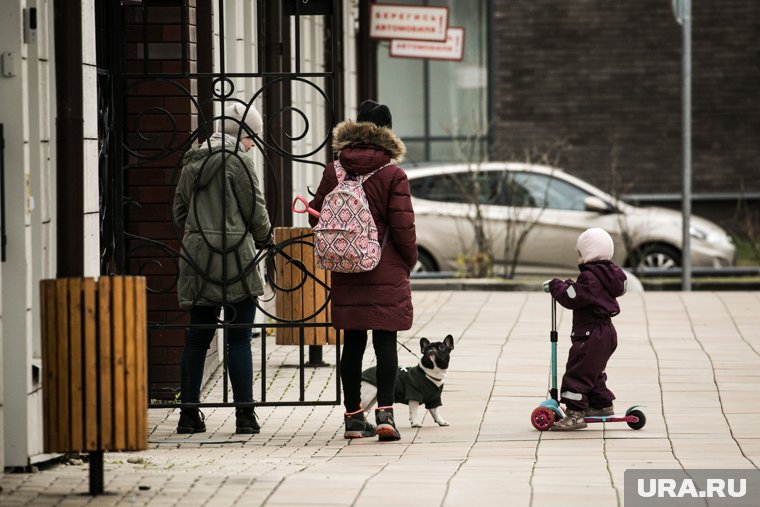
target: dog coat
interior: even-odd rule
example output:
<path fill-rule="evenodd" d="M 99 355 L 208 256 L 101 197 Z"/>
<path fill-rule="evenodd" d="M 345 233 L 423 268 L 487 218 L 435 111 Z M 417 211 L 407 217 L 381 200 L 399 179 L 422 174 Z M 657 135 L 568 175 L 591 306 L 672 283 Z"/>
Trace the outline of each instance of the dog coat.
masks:
<path fill-rule="evenodd" d="M 415 367 L 399 367 L 396 378 L 394 394 L 394 401 L 399 403 L 408 404 L 410 400 L 414 400 L 424 404 L 427 410 L 442 406 L 441 393 L 443 389 L 443 385 L 437 386 L 430 380 L 427 377 L 423 369 L 419 365 Z M 376 374 L 376 368 L 374 366 L 362 372 L 362 380 L 376 386 L 377 385 Z"/>

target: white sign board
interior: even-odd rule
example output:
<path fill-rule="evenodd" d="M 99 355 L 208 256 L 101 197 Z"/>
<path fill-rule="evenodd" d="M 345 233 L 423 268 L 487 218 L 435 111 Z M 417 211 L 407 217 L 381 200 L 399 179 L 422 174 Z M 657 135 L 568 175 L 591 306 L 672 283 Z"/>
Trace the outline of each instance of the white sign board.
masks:
<path fill-rule="evenodd" d="M 390 57 L 419 58 L 458 61 L 463 60 L 464 36 L 464 27 L 449 27 L 447 31 L 447 37 L 445 42 L 424 41 L 410 40 L 392 40 L 390 46 Z"/>
<path fill-rule="evenodd" d="M 433 7 L 387 4 L 378 4 L 372 3 L 370 10 L 370 38 L 377 39 L 407 39 L 445 42 L 448 22 L 448 7 Z"/>

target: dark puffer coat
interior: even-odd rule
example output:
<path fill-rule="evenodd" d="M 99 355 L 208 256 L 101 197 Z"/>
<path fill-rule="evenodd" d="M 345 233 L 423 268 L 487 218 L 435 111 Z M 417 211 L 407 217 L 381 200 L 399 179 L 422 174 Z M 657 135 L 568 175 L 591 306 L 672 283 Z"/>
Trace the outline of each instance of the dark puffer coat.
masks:
<path fill-rule="evenodd" d="M 409 273 L 417 261 L 417 249 L 414 219 L 408 180 L 404 171 L 395 164 L 401 160 L 406 151 L 404 144 L 390 129 L 365 122 L 344 121 L 333 130 L 333 149 L 338 153 L 341 164 L 348 173 L 358 175 L 367 174 L 392 162 L 369 178 L 363 185 L 380 240 L 388 233 L 380 262 L 374 270 L 362 273 L 332 273 L 332 321 L 335 328 L 353 330 L 369 330 L 373 329 L 393 331 L 410 329 L 413 321 L 413 311 Z M 338 185 L 334 166 L 331 162 L 325 169 L 318 189 L 309 206 L 321 211 L 324 197 Z M 311 226 L 316 225 L 318 219 L 309 216 Z"/>
<path fill-rule="evenodd" d="M 600 324 L 609 323 L 611 318 L 619 314 L 620 309 L 616 299 L 624 294 L 627 288 L 627 279 L 623 270 L 610 261 L 600 260 L 579 265 L 580 274 L 575 282 L 571 280 L 562 281 L 556 278 L 549 283 L 552 296 L 563 306 L 573 311 L 573 323 L 572 328 L 573 336 L 588 336 L 588 331 Z"/>

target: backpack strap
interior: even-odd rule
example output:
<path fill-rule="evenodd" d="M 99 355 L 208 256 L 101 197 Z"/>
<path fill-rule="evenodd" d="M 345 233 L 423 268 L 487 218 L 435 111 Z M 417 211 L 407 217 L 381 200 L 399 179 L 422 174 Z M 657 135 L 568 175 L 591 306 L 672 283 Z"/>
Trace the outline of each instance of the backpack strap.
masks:
<path fill-rule="evenodd" d="M 393 164 L 394 163 L 390 162 L 373 171 L 364 175 L 361 175 L 357 176 L 358 181 L 362 184 L 370 178 L 375 174 L 383 169 L 388 166 Z"/>
<path fill-rule="evenodd" d="M 386 224 L 386 229 L 381 244 L 381 251 L 383 251 L 390 237 L 390 226 Z"/>
<path fill-rule="evenodd" d="M 345 170 L 340 163 L 338 159 L 337 158 L 334 162 L 334 168 L 338 182 L 339 184 L 344 181 L 347 174 Z"/>
<path fill-rule="evenodd" d="M 338 158 L 334 162 L 334 167 L 338 184 L 344 181 L 347 175 L 347 171 L 342 166 Z M 356 179 L 361 185 L 376 173 L 388 166 L 394 163 L 390 162 L 384 165 L 377 169 L 369 173 L 362 175 L 357 175 Z"/>

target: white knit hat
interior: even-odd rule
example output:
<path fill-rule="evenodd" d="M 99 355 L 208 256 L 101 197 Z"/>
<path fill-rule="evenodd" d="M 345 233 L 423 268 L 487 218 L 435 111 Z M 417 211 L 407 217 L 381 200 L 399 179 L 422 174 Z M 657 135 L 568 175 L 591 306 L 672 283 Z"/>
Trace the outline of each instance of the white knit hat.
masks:
<path fill-rule="evenodd" d="M 586 263 L 598 260 L 611 260 L 614 253 L 614 244 L 612 238 L 604 229 L 598 228 L 590 228 L 583 232 L 578 238 L 576 245 L 577 249 L 581 256 L 582 262 Z"/>
<path fill-rule="evenodd" d="M 252 104 L 251 104 L 246 113 L 246 105 L 238 102 L 232 102 L 227 105 L 224 114 L 226 118 L 224 120 L 224 133 L 236 136 L 240 133 L 240 138 L 248 137 L 249 135 L 245 128 L 241 128 L 241 122 L 243 122 L 257 135 L 261 135 L 263 127 L 263 122 L 260 114 Z"/>

